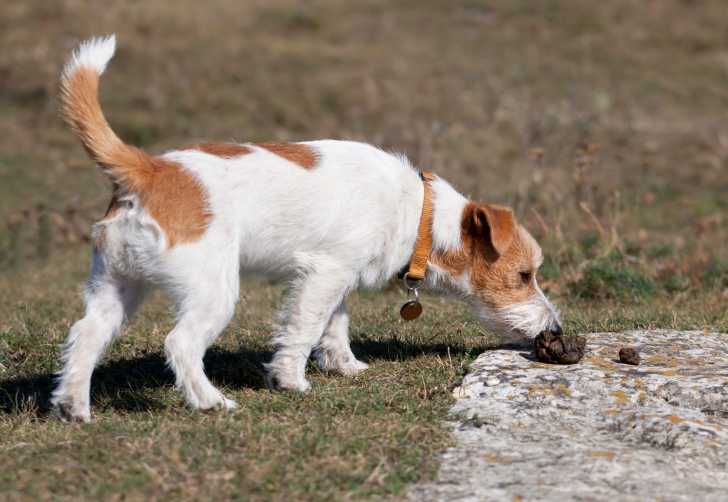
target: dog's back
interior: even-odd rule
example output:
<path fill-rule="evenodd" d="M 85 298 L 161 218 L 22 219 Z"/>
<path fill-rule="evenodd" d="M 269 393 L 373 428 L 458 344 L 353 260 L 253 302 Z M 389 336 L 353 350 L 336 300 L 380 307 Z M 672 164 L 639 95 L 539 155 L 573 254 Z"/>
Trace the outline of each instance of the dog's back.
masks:
<path fill-rule="evenodd" d="M 164 271 L 182 266 L 198 246 L 206 249 L 198 253 L 209 257 L 208 248 L 237 250 L 242 270 L 286 272 L 306 268 L 312 261 L 331 259 L 348 266 L 364 284 L 373 285 L 388 278 L 409 255 L 415 236 L 410 230 L 418 219 L 423 189 L 417 174 L 404 157 L 395 156 L 363 143 L 331 140 L 302 143 L 265 143 L 261 144 L 209 143 L 190 146 L 155 157 L 123 142 L 109 127 L 98 102 L 98 79 L 114 52 L 114 38 L 92 40 L 82 45 L 65 69 L 62 81 L 62 111 L 93 159 L 112 180 L 115 187 L 109 211 L 93 228 L 96 250 L 105 256 L 107 265 L 131 276 L 165 280 Z"/>
<path fill-rule="evenodd" d="M 422 191 L 418 176 L 405 160 L 363 143 L 327 140 L 286 145 L 283 154 L 276 148 L 265 145 L 246 144 L 244 153 L 228 158 L 193 149 L 170 152 L 164 156 L 193 173 L 205 189 L 212 218 L 207 233 L 225 235 L 224 240 L 239 245 L 242 269 L 283 271 L 307 266 L 307 261 L 329 257 L 347 264 L 350 270 L 361 271 L 364 283 L 372 283 L 390 276 L 409 255 L 415 236 L 409 229 L 418 222 Z M 301 151 L 315 160 L 307 166 L 286 157 L 285 152 Z"/>

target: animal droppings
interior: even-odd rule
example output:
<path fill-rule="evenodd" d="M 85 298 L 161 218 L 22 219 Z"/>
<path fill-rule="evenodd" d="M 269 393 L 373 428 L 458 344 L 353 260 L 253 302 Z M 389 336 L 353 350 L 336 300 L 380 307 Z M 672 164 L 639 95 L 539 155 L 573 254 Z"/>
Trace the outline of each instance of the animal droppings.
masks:
<path fill-rule="evenodd" d="M 586 338 L 578 335 L 572 336 L 555 335 L 548 331 L 544 331 L 537 336 L 534 340 L 534 351 L 537 359 L 542 362 L 554 364 L 574 364 L 579 362 L 584 355 L 586 344 Z"/>
<path fill-rule="evenodd" d="M 633 347 L 622 347 L 619 351 L 619 361 L 625 364 L 638 365 L 640 364 L 640 357 L 639 353 L 637 349 Z"/>

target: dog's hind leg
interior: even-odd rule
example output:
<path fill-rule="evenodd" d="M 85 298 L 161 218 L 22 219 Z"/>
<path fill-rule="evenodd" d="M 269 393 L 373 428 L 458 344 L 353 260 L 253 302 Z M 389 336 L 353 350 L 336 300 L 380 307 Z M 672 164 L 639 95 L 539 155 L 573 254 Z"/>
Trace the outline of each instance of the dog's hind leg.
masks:
<path fill-rule="evenodd" d="M 343 299 L 332 315 L 320 341 L 314 350 L 317 363 L 322 370 L 338 372 L 343 375 L 354 375 L 368 368 L 367 364 L 356 359 L 351 350 L 348 336 L 349 326 L 349 317 L 344 299 Z"/>
<path fill-rule="evenodd" d="M 239 278 L 236 258 L 206 269 L 198 275 L 185 279 L 190 286 L 180 292 L 178 287 L 173 294 L 177 297 L 178 323 L 165 339 L 165 351 L 168 364 L 175 374 L 177 387 L 182 391 L 189 406 L 195 409 L 208 409 L 217 408 L 232 409 L 236 407 L 236 403 L 226 398 L 209 380 L 204 372 L 203 359 L 205 352 L 227 326 L 233 316 L 239 292 Z"/>
<path fill-rule="evenodd" d="M 51 403 L 61 418 L 86 422 L 90 421 L 90 384 L 92 373 L 96 364 L 111 341 L 120 333 L 122 326 L 131 316 L 143 297 L 144 288 L 141 282 L 116 276 L 107 269 L 103 255 L 95 250 L 91 274 L 88 281 L 85 295 L 86 311 L 84 316 L 71 327 L 62 356 L 63 366 L 51 398 Z"/>
<path fill-rule="evenodd" d="M 267 373 L 267 380 L 269 387 L 305 392 L 311 387 L 305 376 L 305 367 L 312 350 L 318 343 L 332 315 L 355 282 L 355 277 L 345 268 L 331 263 L 319 262 L 297 280 L 284 309 L 283 326 L 273 342 L 277 349 L 271 362 L 266 365 Z"/>

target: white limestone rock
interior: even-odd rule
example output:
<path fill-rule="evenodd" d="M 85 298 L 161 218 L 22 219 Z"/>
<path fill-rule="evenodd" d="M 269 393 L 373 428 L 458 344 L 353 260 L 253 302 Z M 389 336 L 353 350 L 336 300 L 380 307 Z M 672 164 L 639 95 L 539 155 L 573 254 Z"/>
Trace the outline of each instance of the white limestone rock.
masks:
<path fill-rule="evenodd" d="M 573 365 L 552 365 L 535 362 L 529 350 L 495 350 L 482 353 L 472 365 L 461 386 L 453 392 L 457 400 L 450 413 L 456 445 L 443 453 L 437 480 L 414 486 L 408 495 L 414 500 L 613 500 L 728 500 L 728 334 L 661 330 L 587 334 L 587 353 L 580 363 Z M 638 367 L 619 363 L 618 352 L 622 346 L 637 346 L 643 361 Z"/>

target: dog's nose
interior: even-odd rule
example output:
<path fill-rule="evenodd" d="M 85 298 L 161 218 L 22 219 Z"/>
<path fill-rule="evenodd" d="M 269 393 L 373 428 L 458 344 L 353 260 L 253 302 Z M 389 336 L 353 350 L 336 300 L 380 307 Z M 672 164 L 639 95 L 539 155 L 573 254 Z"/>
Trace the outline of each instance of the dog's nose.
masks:
<path fill-rule="evenodd" d="M 558 323 L 554 323 L 550 328 L 550 333 L 555 336 L 562 336 L 563 332 L 562 331 L 561 325 Z"/>

